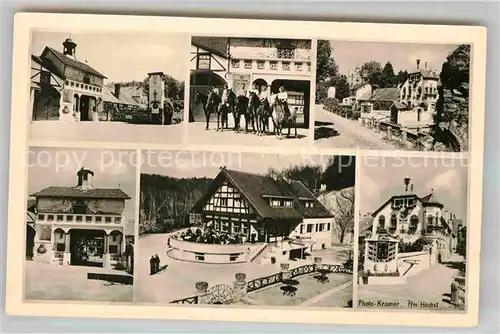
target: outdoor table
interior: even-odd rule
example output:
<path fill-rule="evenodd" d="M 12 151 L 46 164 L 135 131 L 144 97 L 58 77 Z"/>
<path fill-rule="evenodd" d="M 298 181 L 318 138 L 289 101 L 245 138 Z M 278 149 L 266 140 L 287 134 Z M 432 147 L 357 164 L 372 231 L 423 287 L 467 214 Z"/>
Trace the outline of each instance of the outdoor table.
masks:
<path fill-rule="evenodd" d="M 283 296 L 284 295 L 294 296 L 297 290 L 297 288 L 293 286 L 300 284 L 299 283 L 297 280 L 293 279 L 285 279 L 281 281 L 286 285 L 282 288 L 283 292 Z"/>
<path fill-rule="evenodd" d="M 317 281 L 323 283 L 329 282 L 329 278 L 327 276 L 328 272 L 329 273 L 331 272 L 327 269 L 318 269 L 318 273 L 321 275 L 317 277 Z"/>

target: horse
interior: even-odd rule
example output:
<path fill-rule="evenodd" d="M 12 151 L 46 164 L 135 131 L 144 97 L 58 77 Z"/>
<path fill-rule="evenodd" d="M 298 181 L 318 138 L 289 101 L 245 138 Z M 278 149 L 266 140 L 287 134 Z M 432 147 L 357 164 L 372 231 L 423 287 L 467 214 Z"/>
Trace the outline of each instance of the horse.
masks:
<path fill-rule="evenodd" d="M 262 101 L 259 100 L 259 105 L 256 110 L 257 126 L 257 134 L 260 136 L 265 134 L 266 128 L 268 128 L 268 121 L 269 117 L 272 117 L 271 111 L 271 107 L 267 98 Z"/>
<path fill-rule="evenodd" d="M 248 126 L 251 120 L 253 131 L 259 133 L 260 126 L 259 121 L 257 118 L 257 110 L 261 103 L 261 102 L 256 92 L 252 91 L 249 94 L 249 99 L 247 108 L 247 112 L 245 116 L 245 120 L 246 124 L 245 131 L 249 130 L 248 129 Z M 257 127 L 257 132 L 256 130 Z"/>
<path fill-rule="evenodd" d="M 238 133 L 240 129 L 240 125 L 241 115 L 244 115 L 245 119 L 245 134 L 248 130 L 248 126 L 249 120 L 248 112 L 249 98 L 246 97 L 242 95 L 241 95 L 237 97 L 236 101 L 236 105 L 234 110 L 234 114 L 235 128 Z M 252 125 L 253 123 L 253 118 L 252 120 Z"/>
<path fill-rule="evenodd" d="M 286 112 L 285 118 L 283 122 L 284 126 L 286 126 L 288 127 L 288 131 L 287 138 L 290 137 L 291 127 L 293 126 L 295 130 L 295 134 L 294 136 L 296 139 L 297 135 L 297 121 L 296 123 L 297 115 L 297 111 L 298 113 L 297 107 L 293 109 L 293 110 L 289 108 L 290 112 L 288 115 Z"/>
<path fill-rule="evenodd" d="M 285 109 L 283 105 L 279 100 L 278 96 L 276 95 L 275 95 L 270 98 L 272 102 L 272 116 L 275 132 L 276 135 L 278 139 L 281 139 L 282 133 L 283 124 L 285 119 Z"/>
<path fill-rule="evenodd" d="M 224 128 L 228 129 L 228 114 L 233 112 L 235 108 L 236 102 L 236 96 L 234 92 L 230 89 L 228 89 L 228 93 L 224 101 L 219 98 L 221 102 L 220 103 L 217 109 L 217 130 L 221 129 L 222 132 Z"/>

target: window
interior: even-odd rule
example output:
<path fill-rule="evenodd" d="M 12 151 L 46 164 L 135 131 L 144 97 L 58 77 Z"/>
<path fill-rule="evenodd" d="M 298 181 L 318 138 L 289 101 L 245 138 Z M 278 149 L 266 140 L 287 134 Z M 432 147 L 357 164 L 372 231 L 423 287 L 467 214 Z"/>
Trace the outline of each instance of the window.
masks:
<path fill-rule="evenodd" d="M 76 221 L 78 222 L 82 222 L 83 220 L 83 216 L 76 216 Z"/>
<path fill-rule="evenodd" d="M 227 222 L 222 222 L 222 231 L 225 232 L 229 232 L 229 223 Z"/>
<path fill-rule="evenodd" d="M 304 232 L 304 224 L 301 224 L 300 227 L 300 234 L 303 234 Z"/>
<path fill-rule="evenodd" d="M 116 245 L 109 245 L 109 253 L 112 254 L 117 254 L 118 252 L 118 246 Z"/>
<path fill-rule="evenodd" d="M 321 233 L 324 229 L 325 225 L 324 223 L 320 223 L 319 226 L 319 230 Z"/>
<path fill-rule="evenodd" d="M 245 60 L 244 63 L 244 68 L 247 69 L 252 69 L 253 61 L 251 60 Z"/>
<path fill-rule="evenodd" d="M 238 259 L 239 255 L 240 254 L 230 254 L 229 257 L 229 261 L 232 262 L 236 261 Z"/>
<path fill-rule="evenodd" d="M 288 252 L 284 251 L 283 250 L 282 255 L 286 255 L 286 253 Z"/>
<path fill-rule="evenodd" d="M 117 224 L 120 224 L 121 222 L 121 217 L 115 217 L 114 221 L 116 225 Z"/>
<path fill-rule="evenodd" d="M 233 233 L 238 234 L 240 233 L 241 229 L 241 224 L 239 223 L 233 223 Z"/>
<path fill-rule="evenodd" d="M 210 54 L 199 54 L 197 60 L 197 69 L 203 69 L 210 70 L 211 64 L 211 58 Z"/>
<path fill-rule="evenodd" d="M 302 68 L 303 64 L 301 63 L 295 63 L 295 67 L 297 71 L 302 71 Z"/>
<path fill-rule="evenodd" d="M 67 215 L 66 218 L 67 221 L 69 222 L 73 221 L 73 215 Z"/>
<path fill-rule="evenodd" d="M 92 216 L 87 216 L 86 215 L 85 220 L 87 223 L 91 223 L 92 221 Z"/>
<path fill-rule="evenodd" d="M 38 220 L 44 220 L 45 219 L 45 215 L 43 214 L 39 214 L 38 216 Z"/>
<path fill-rule="evenodd" d="M 48 215 L 47 218 L 48 221 L 53 221 L 54 219 L 54 215 Z"/>
<path fill-rule="evenodd" d="M 428 223 L 429 226 L 433 225 L 434 219 L 434 217 L 433 216 L 429 216 L 427 219 Z"/>
<path fill-rule="evenodd" d="M 74 204 L 73 205 L 72 209 L 73 213 L 80 214 L 84 214 L 88 212 L 87 210 L 87 206 L 84 202 L 80 201 L 79 201 Z"/>
<path fill-rule="evenodd" d="M 261 69 L 265 69 L 265 61 L 263 61 L 259 60 L 258 62 L 257 60 L 257 68 L 263 70 Z"/>
<path fill-rule="evenodd" d="M 100 216 L 96 216 L 95 219 L 96 223 L 101 223 L 102 221 L 102 217 Z"/>
<path fill-rule="evenodd" d="M 288 62 L 283 62 L 282 65 L 282 69 L 288 71 L 290 70 L 290 63 Z"/>
<path fill-rule="evenodd" d="M 220 206 L 224 206 L 227 207 L 228 205 L 228 199 L 226 198 L 220 198 Z"/>
<path fill-rule="evenodd" d="M 390 225 L 391 223 L 391 228 L 396 228 L 397 224 L 397 219 L 396 215 L 393 214 L 391 217 Z"/>
<path fill-rule="evenodd" d="M 319 224 L 315 224 L 315 232 L 318 232 L 319 228 Z"/>
<path fill-rule="evenodd" d="M 72 87 L 74 87 L 74 83 L 72 80 L 70 83 L 71 88 Z"/>
<path fill-rule="evenodd" d="M 315 225 L 311 224 L 308 224 L 307 227 L 307 233 L 311 233 L 313 230 L 313 226 Z"/>
<path fill-rule="evenodd" d="M 271 61 L 270 64 L 270 69 L 273 70 L 277 70 L 277 61 Z"/>
<path fill-rule="evenodd" d="M 62 222 L 64 219 L 63 215 L 57 215 L 56 219 L 58 222 Z"/>
<path fill-rule="evenodd" d="M 88 84 L 90 84 L 90 78 L 88 74 L 84 75 L 83 79 L 83 83 Z"/>
<path fill-rule="evenodd" d="M 46 71 L 41 71 L 40 74 L 40 83 L 43 84 L 50 84 L 51 75 L 50 72 Z"/>
<path fill-rule="evenodd" d="M 416 215 L 412 215 L 410 219 L 410 227 L 408 227 L 412 230 L 416 230 L 418 225 L 419 221 L 418 217 Z"/>
<path fill-rule="evenodd" d="M 111 223 L 111 217 L 105 217 L 105 223 Z"/>
<path fill-rule="evenodd" d="M 199 261 L 204 261 L 205 259 L 205 254 L 203 253 L 195 253 L 195 259 Z"/>
<path fill-rule="evenodd" d="M 65 243 L 57 243 L 56 246 L 56 251 L 59 252 L 64 252 L 65 250 Z"/>
<path fill-rule="evenodd" d="M 233 59 L 232 61 L 231 59 L 231 64 L 232 68 L 239 68 L 240 66 L 240 60 L 237 60 Z"/>
<path fill-rule="evenodd" d="M 330 231 L 331 227 L 331 223 L 328 223 L 327 226 L 327 230 Z"/>
<path fill-rule="evenodd" d="M 381 229 L 385 228 L 385 217 L 386 216 L 383 215 L 379 216 L 379 219 L 378 228 Z"/>

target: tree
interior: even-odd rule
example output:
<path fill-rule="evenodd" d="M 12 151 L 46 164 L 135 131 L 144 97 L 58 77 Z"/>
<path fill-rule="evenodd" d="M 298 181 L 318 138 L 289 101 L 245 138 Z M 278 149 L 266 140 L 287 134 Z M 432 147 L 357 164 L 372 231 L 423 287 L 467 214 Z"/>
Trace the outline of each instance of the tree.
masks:
<path fill-rule="evenodd" d="M 469 84 L 470 64 L 470 45 L 462 44 L 455 49 L 450 55 L 448 55 L 446 60 L 443 64 L 440 76 L 441 83 L 444 87 L 453 91 L 455 89 L 462 91 Z"/>
<path fill-rule="evenodd" d="M 340 75 L 335 78 L 336 98 L 342 101 L 345 97 L 349 97 L 350 95 L 350 91 L 346 76 L 344 75 Z"/>
<path fill-rule="evenodd" d="M 317 57 L 316 74 L 316 78 L 317 82 L 324 82 L 329 78 L 333 78 L 337 75 L 338 71 L 338 67 L 334 60 L 332 56 L 332 48 L 330 42 L 326 40 L 318 40 L 317 47 Z"/>
<path fill-rule="evenodd" d="M 322 183 L 326 183 L 326 190 L 330 191 L 333 190 L 338 190 L 354 186 L 355 174 L 355 158 L 352 156 L 333 156 L 330 160 L 322 176 Z"/>
<path fill-rule="evenodd" d="M 354 232 L 354 187 L 341 190 L 336 197 L 336 208 L 334 212 L 336 227 L 338 233 L 338 237 L 341 244 L 344 243 L 344 240 L 347 235 Z"/>
<path fill-rule="evenodd" d="M 467 238 L 467 230 L 465 226 L 458 231 L 456 250 L 456 253 L 466 258 Z"/>
<path fill-rule="evenodd" d="M 286 179 L 298 181 L 302 182 L 309 190 L 314 191 L 319 188 L 319 184 L 321 179 L 322 173 L 321 166 L 301 165 L 303 166 L 295 166 L 278 171 L 271 167 L 268 169 L 267 176 L 277 175 L 279 177 Z"/>
<path fill-rule="evenodd" d="M 382 88 L 386 88 L 393 87 L 397 85 L 397 78 L 396 78 L 392 64 L 388 61 L 383 67 L 380 81 L 380 85 Z"/>
<path fill-rule="evenodd" d="M 380 86 L 381 84 L 382 72 L 382 68 L 381 64 L 375 61 L 371 61 L 362 65 L 361 70 L 360 68 L 360 73 L 362 77 L 367 79 L 370 84 L 373 85 Z"/>
<path fill-rule="evenodd" d="M 400 70 L 397 75 L 396 78 L 396 84 L 401 84 L 401 85 L 405 83 L 408 77 L 408 73 L 407 70 L 402 71 Z"/>

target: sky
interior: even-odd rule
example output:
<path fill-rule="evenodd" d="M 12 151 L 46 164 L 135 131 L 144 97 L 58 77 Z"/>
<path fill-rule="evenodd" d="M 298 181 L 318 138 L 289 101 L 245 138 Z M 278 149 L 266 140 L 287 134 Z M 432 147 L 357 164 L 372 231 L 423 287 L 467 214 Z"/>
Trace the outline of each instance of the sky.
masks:
<path fill-rule="evenodd" d="M 360 66 L 369 61 L 376 61 L 380 63 L 382 67 L 389 61 L 393 66 L 395 73 L 401 70 L 405 70 L 411 71 L 416 70 L 416 59 L 421 59 L 420 68 L 424 68 L 424 64 L 427 60 L 427 69 L 434 69 L 440 72 L 442 65 L 446 58 L 458 45 L 440 44 L 402 43 L 372 42 L 331 41 L 330 41 L 331 45 L 333 49 L 332 54 L 339 68 L 340 74 L 347 74 L 348 71 L 354 70 L 356 66 Z"/>
<path fill-rule="evenodd" d="M 141 167 L 141 173 L 163 175 L 178 178 L 204 177 L 213 178 L 217 175 L 221 166 L 226 166 L 226 168 L 259 174 L 264 174 L 268 171 L 269 167 L 280 170 L 296 165 L 321 165 L 324 169 L 327 165 L 332 155 L 303 155 L 265 154 L 251 153 L 196 151 L 143 151 L 143 163 Z"/>
<path fill-rule="evenodd" d="M 132 198 L 125 202 L 125 209 L 124 213 L 128 219 L 135 218 L 136 178 L 136 151 L 126 151 L 93 149 L 47 148 L 30 147 L 28 155 L 28 193 L 29 195 L 48 187 L 53 186 L 76 186 L 78 181 L 76 172 L 83 166 L 93 171 L 94 175 L 92 182 L 95 188 L 119 188 Z"/>
<path fill-rule="evenodd" d="M 436 158 L 416 158 L 368 157 L 361 160 L 360 187 L 360 212 L 363 214 L 375 211 L 393 195 L 404 193 L 405 187 L 403 178 L 407 177 L 411 179 L 410 183 L 414 185 L 414 192 L 420 197 L 427 196 L 434 188 L 434 196 L 444 205 L 444 209 L 454 213 L 458 219 L 462 219 L 465 226 L 467 223 L 467 179 L 468 173 L 467 160 Z"/>
<path fill-rule="evenodd" d="M 64 40 L 70 35 L 73 41 L 77 44 L 76 51 L 76 59 L 83 62 L 87 61 L 89 65 L 107 77 L 107 82 L 141 81 L 147 77 L 147 73 L 162 71 L 180 81 L 185 81 L 187 68 L 186 59 L 189 52 L 186 36 L 162 33 L 140 33 L 127 31 L 122 33 L 79 33 L 33 32 L 32 39 L 31 53 L 35 55 L 41 55 L 46 45 L 62 53 Z"/>

